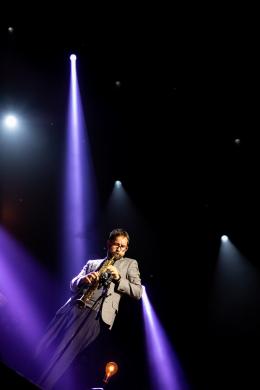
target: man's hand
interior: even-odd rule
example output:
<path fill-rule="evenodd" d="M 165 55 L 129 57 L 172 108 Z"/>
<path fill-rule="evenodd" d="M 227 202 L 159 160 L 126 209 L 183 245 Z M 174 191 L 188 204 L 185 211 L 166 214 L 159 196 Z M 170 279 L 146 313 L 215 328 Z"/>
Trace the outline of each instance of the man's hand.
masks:
<path fill-rule="evenodd" d="M 107 270 L 111 275 L 114 280 L 118 280 L 120 279 L 120 275 L 116 267 L 112 265 L 111 265 L 107 267 Z"/>
<path fill-rule="evenodd" d="M 80 283 L 81 284 L 86 284 L 90 285 L 94 284 L 99 280 L 99 276 L 98 272 L 91 272 L 89 273 L 85 276 L 81 278 Z"/>

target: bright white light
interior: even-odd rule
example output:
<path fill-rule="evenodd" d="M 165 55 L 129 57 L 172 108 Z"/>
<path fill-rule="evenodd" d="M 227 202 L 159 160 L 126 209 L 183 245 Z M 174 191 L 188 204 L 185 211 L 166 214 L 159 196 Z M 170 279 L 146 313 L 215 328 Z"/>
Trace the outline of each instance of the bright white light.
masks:
<path fill-rule="evenodd" d="M 77 58 L 75 54 L 71 54 L 70 57 L 71 62 L 72 61 L 76 61 L 76 57 Z"/>
<path fill-rule="evenodd" d="M 228 237 L 227 235 L 222 235 L 221 238 L 222 242 L 227 242 L 229 238 Z"/>
<path fill-rule="evenodd" d="M 3 120 L 3 123 L 6 128 L 11 130 L 16 128 L 17 126 L 17 122 L 18 124 L 17 118 L 13 115 L 9 114 L 11 115 L 6 115 Z"/>
<path fill-rule="evenodd" d="M 115 183 L 115 186 L 118 188 L 120 188 L 122 185 L 121 181 L 117 180 Z"/>

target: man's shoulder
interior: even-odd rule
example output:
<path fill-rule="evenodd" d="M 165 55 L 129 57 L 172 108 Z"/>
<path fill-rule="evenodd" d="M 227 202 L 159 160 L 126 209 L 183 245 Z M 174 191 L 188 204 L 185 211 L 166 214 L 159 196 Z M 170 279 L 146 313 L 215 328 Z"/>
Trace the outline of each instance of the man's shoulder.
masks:
<path fill-rule="evenodd" d="M 104 260 L 104 258 L 100 259 L 88 259 L 86 263 L 86 264 L 89 263 L 96 262 L 100 262 Z"/>
<path fill-rule="evenodd" d="M 97 265 L 98 265 L 104 261 L 104 257 L 103 259 L 91 259 L 87 260 L 86 265 L 85 263 L 85 267 L 93 267 Z"/>
<path fill-rule="evenodd" d="M 136 261 L 136 259 L 128 257 L 124 257 L 124 259 L 134 261 L 132 260 Z"/>
<path fill-rule="evenodd" d="M 125 257 L 121 260 L 124 260 L 130 263 L 131 262 L 137 262 L 137 260 L 133 258 Z"/>

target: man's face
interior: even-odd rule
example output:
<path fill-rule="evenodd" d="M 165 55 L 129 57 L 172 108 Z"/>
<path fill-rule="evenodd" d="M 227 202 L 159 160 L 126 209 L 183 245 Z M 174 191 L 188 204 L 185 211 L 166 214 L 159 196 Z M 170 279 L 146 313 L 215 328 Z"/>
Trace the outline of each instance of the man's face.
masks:
<path fill-rule="evenodd" d="M 110 241 L 109 239 L 108 244 L 108 246 L 110 254 L 116 257 L 117 260 L 123 257 L 124 257 L 125 254 L 128 248 L 128 241 L 126 237 L 122 236 L 117 236 L 114 240 Z"/>

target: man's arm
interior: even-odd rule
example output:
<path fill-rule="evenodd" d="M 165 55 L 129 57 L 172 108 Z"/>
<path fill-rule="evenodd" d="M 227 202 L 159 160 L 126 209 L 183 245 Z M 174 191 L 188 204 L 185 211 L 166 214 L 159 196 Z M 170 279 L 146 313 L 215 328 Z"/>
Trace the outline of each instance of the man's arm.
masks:
<path fill-rule="evenodd" d="M 130 261 L 125 278 L 121 276 L 119 280 L 116 284 L 116 286 L 115 291 L 126 294 L 135 299 L 141 299 L 143 290 L 141 283 L 140 273 L 137 261 L 133 259 Z"/>

